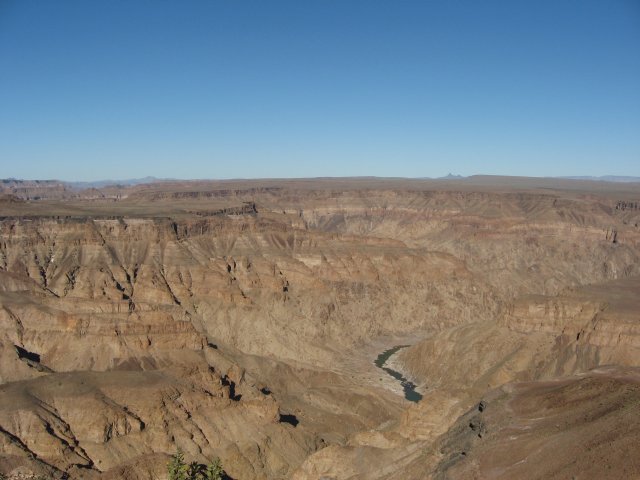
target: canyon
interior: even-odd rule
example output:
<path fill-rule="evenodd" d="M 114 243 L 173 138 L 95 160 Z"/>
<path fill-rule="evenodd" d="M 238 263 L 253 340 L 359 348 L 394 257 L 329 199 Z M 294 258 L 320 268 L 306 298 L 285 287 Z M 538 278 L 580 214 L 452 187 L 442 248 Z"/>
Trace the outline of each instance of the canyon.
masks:
<path fill-rule="evenodd" d="M 167 479 L 167 461 L 180 448 L 187 460 L 205 463 L 219 456 L 228 478 L 238 480 L 285 479 L 289 480 L 511 478 L 640 478 L 640 463 L 635 458 L 640 432 L 640 184 L 480 176 L 445 180 L 345 178 L 168 182 L 76 189 L 59 182 L 4 182 L 0 188 L 0 473 L 8 478 Z M 419 402 L 406 400 L 401 384 L 373 364 L 382 352 L 403 345 L 384 364 L 415 384 Z"/>

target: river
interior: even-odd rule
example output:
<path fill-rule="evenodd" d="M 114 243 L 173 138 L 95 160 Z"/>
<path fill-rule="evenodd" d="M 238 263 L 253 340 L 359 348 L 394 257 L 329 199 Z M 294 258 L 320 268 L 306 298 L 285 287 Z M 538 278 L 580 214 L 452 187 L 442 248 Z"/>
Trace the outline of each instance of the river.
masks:
<path fill-rule="evenodd" d="M 407 379 L 399 372 L 385 366 L 389 358 L 400 350 L 400 349 L 408 347 L 410 345 L 399 345 L 386 350 L 379 354 L 374 363 L 378 367 L 390 375 L 400 383 L 403 389 L 405 398 L 410 401 L 418 403 L 422 399 L 422 395 L 416 391 L 416 385 Z"/>

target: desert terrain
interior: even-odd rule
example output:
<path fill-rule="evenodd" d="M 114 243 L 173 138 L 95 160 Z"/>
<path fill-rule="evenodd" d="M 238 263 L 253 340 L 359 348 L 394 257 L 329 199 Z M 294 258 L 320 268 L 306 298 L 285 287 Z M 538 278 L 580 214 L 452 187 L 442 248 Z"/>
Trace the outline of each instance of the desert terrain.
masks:
<path fill-rule="evenodd" d="M 640 478 L 640 184 L 537 178 L 476 176 L 462 179 L 334 178 L 168 182 L 81 189 L 60 182 L 4 180 L 0 184 L 0 473 L 8 478 L 167 479 L 167 461 L 179 448 L 189 461 L 205 463 L 218 456 L 228 477 L 237 480 L 288 479 L 298 480 L 523 479 Z M 399 346 L 383 365 L 402 376 L 406 386 L 374 363 L 381 353 Z M 420 395 L 405 399 L 407 389 Z"/>

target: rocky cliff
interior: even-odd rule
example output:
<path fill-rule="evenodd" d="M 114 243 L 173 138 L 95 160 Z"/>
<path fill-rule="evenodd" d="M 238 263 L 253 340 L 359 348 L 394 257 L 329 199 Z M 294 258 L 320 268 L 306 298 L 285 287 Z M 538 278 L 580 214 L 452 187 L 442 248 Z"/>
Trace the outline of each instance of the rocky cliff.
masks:
<path fill-rule="evenodd" d="M 386 181 L 331 181 L 318 180 L 145 185 L 123 188 L 116 198 L 94 194 L 23 200 L 8 196 L 0 205 L 0 474 L 25 469 L 61 478 L 162 478 L 167 457 L 180 447 L 190 459 L 202 462 L 219 455 L 230 478 L 418 478 L 413 461 L 427 463 L 426 476 L 447 471 L 433 443 L 455 437 L 456 421 L 490 390 L 514 381 L 541 381 L 578 373 L 609 364 L 632 366 L 640 360 L 638 310 L 640 263 L 640 232 L 619 202 L 623 191 L 597 192 Z M 395 393 L 372 363 L 373 345 L 392 346 L 403 337 L 417 342 L 397 355 L 394 363 L 419 383 L 425 399 L 413 407 Z"/>

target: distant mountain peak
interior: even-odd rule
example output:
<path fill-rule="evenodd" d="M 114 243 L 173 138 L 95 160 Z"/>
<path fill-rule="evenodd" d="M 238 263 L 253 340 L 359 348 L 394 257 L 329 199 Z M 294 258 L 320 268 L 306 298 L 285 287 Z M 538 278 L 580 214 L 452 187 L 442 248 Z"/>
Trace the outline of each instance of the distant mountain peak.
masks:
<path fill-rule="evenodd" d="M 465 178 L 464 176 L 456 174 L 452 174 L 450 171 L 446 176 L 443 177 L 439 177 L 439 179 L 460 179 Z"/>

